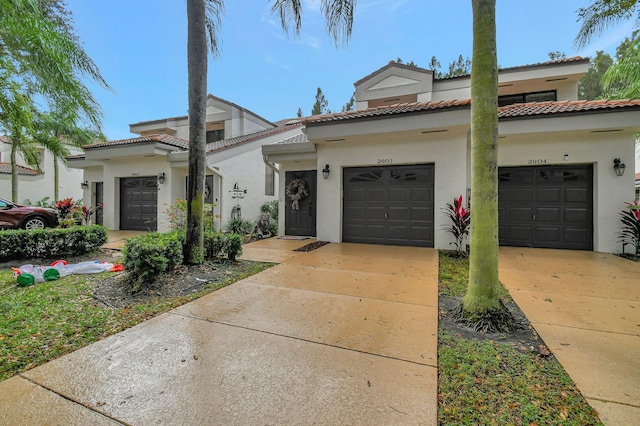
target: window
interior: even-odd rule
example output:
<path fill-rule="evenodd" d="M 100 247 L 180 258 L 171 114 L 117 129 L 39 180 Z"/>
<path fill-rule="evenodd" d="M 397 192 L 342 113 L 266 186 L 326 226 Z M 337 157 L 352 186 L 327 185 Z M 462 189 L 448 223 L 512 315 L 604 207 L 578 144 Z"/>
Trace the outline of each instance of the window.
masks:
<path fill-rule="evenodd" d="M 275 171 L 267 165 L 265 163 L 265 195 L 268 196 L 272 196 L 274 195 L 275 187 Z"/>
<path fill-rule="evenodd" d="M 505 95 L 499 96 L 498 103 L 499 107 L 520 103 L 536 102 L 555 101 L 557 100 L 557 96 L 556 91 L 546 91 L 544 92 L 525 93 L 521 94 Z"/>
<path fill-rule="evenodd" d="M 206 142 L 209 143 L 219 141 L 224 139 L 224 129 L 219 129 L 221 130 L 208 130 L 206 133 Z"/>

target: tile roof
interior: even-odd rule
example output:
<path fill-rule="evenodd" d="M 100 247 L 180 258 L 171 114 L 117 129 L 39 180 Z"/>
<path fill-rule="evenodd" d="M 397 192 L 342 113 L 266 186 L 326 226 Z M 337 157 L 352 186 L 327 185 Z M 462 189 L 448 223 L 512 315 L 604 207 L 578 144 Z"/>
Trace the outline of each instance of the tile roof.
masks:
<path fill-rule="evenodd" d="M 569 101 L 559 101 L 537 102 L 510 105 L 499 108 L 499 118 L 504 119 L 523 117 L 554 115 L 562 114 L 567 115 L 579 113 L 587 113 L 595 111 L 605 112 L 613 110 L 629 109 L 632 110 L 640 110 L 640 100 L 630 100 L 625 100 Z"/>
<path fill-rule="evenodd" d="M 635 180 L 640 180 L 640 172 L 638 173 L 636 173 L 635 176 Z"/>
<path fill-rule="evenodd" d="M 259 115 L 253 112 L 234 103 L 224 99 L 208 93 L 207 99 L 213 99 L 219 102 L 225 103 L 240 110 L 250 114 L 258 118 L 267 123 L 272 123 Z M 169 120 L 184 120 L 188 119 L 188 116 L 178 116 L 176 117 L 171 117 L 160 119 L 142 121 L 135 123 L 129 125 L 132 126 L 136 126 L 150 124 L 156 124 L 163 123 Z"/>
<path fill-rule="evenodd" d="M 302 127 L 302 122 L 297 121 L 292 124 L 285 125 L 245 135 L 235 137 L 214 142 L 208 143 L 206 147 L 206 152 L 209 153 L 225 149 L 260 139 L 289 130 Z"/>
<path fill-rule="evenodd" d="M 101 142 L 90 144 L 83 147 L 85 150 L 89 149 L 98 148 L 137 144 L 142 143 L 161 143 L 173 146 L 184 150 L 188 149 L 189 143 L 188 141 L 165 134 L 156 134 L 152 135 L 144 136 L 133 138 Z"/>
<path fill-rule="evenodd" d="M 309 141 L 306 134 L 305 133 L 301 133 L 299 134 L 294 136 L 290 138 L 278 142 L 278 144 L 287 144 L 302 143 L 309 142 Z"/>
<path fill-rule="evenodd" d="M 34 176 L 42 174 L 42 173 L 35 169 L 18 165 L 17 170 L 18 175 Z M 4 162 L 0 162 L 0 174 L 11 174 L 11 163 Z"/>
<path fill-rule="evenodd" d="M 588 113 L 597 111 L 604 112 L 615 110 L 633 110 L 640 109 L 640 100 L 600 100 L 598 101 L 557 101 L 516 104 L 498 108 L 499 119 L 511 119 L 527 117 L 566 114 Z M 375 119 L 402 114 L 410 114 L 432 112 L 443 110 L 451 110 L 470 107 L 471 100 L 464 100 L 444 101 L 421 103 L 407 103 L 381 107 L 322 115 L 309 117 L 303 121 L 306 126 L 355 120 Z"/>

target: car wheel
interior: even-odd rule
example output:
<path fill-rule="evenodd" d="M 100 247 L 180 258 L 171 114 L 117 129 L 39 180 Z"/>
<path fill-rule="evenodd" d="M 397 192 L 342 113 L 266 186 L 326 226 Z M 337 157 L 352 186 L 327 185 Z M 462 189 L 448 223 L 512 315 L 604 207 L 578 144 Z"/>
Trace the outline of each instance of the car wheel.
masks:
<path fill-rule="evenodd" d="M 29 218 L 24 222 L 24 228 L 28 230 L 39 229 L 43 229 L 46 227 L 46 223 L 44 219 L 38 216 L 34 216 Z"/>

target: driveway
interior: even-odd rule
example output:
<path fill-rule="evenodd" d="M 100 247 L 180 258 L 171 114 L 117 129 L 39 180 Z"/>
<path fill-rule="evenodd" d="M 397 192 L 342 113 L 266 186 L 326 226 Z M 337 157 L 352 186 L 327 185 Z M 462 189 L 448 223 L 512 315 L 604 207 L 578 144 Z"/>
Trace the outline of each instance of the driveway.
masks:
<path fill-rule="evenodd" d="M 500 247 L 500 279 L 545 342 L 574 381 L 591 406 L 595 408 L 606 425 L 638 425 L 640 417 L 640 263 L 632 262 L 610 254 L 580 251 Z"/>
<path fill-rule="evenodd" d="M 0 424 L 183 424 L 230 425 L 275 424 L 437 425 L 437 251 L 429 249 L 341 244 L 331 244 L 310 252 L 291 251 L 311 241 L 269 239 L 245 246 L 245 259 L 283 262 L 274 267 L 109 338 L 0 383 Z"/>

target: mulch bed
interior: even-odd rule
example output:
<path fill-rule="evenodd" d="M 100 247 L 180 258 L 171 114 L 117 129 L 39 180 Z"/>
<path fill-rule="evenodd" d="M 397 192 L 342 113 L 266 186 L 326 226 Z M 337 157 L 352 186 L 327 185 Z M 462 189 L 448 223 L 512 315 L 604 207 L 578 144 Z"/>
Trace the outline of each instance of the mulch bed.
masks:
<path fill-rule="evenodd" d="M 534 329 L 525 315 L 514 302 L 506 302 L 505 305 L 512 315 L 517 326 L 511 333 L 484 333 L 476 331 L 472 328 L 459 323 L 456 320 L 453 313 L 460 303 L 462 298 L 458 297 L 451 297 L 439 296 L 438 302 L 439 306 L 439 327 L 445 330 L 452 336 L 477 341 L 490 341 L 512 345 L 519 352 L 536 352 L 543 356 L 548 356 L 549 352 L 545 344 Z"/>
<path fill-rule="evenodd" d="M 299 248 L 293 250 L 293 251 L 300 252 L 309 252 L 317 249 L 325 245 L 330 244 L 331 243 L 324 241 L 315 241 Z"/>

